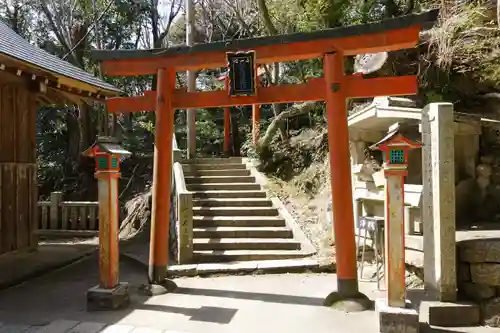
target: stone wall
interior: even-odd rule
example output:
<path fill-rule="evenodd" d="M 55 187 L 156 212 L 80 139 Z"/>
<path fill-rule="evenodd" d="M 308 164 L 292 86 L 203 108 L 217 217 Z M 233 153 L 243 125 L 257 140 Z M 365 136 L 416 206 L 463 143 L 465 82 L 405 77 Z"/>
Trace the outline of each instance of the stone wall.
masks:
<path fill-rule="evenodd" d="M 457 242 L 457 266 L 458 294 L 461 299 L 476 302 L 481 306 L 481 311 L 483 319 L 488 326 L 500 327 L 500 238 L 487 238 L 485 239 L 470 239 Z"/>

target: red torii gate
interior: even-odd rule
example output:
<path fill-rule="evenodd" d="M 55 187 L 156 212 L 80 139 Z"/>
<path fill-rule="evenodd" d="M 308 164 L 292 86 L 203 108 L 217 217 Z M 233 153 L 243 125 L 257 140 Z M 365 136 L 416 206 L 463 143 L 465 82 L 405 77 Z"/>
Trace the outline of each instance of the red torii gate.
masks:
<path fill-rule="evenodd" d="M 366 79 L 361 75 L 346 75 L 344 69 L 344 56 L 397 50 L 414 47 L 419 41 L 421 27 L 437 20 L 438 11 L 430 11 L 422 14 L 406 16 L 371 24 L 352 26 L 311 32 L 196 45 L 189 47 L 176 47 L 164 49 L 144 50 L 93 51 L 93 58 L 102 62 L 101 67 L 104 73 L 111 76 L 132 76 L 157 74 L 157 91 L 148 91 L 142 96 L 107 99 L 108 112 L 156 111 L 156 125 L 153 198 L 149 271 L 150 284 L 165 284 L 168 259 L 168 238 L 172 166 L 171 162 L 174 110 L 179 109 L 223 107 L 325 100 L 326 104 L 332 196 L 332 210 L 334 225 L 338 286 L 338 293 L 329 299 L 354 299 L 362 297 L 358 290 L 351 179 L 349 143 L 346 103 L 346 99 L 393 95 L 408 95 L 417 93 L 417 76 L 390 77 Z M 184 89 L 175 89 L 175 72 L 181 71 L 223 67 L 227 65 L 226 52 L 250 50 L 255 51 L 255 62 L 259 64 L 318 58 L 323 57 L 324 77 L 311 79 L 305 84 L 287 85 L 258 88 L 255 96 L 231 96 L 225 91 L 188 92 Z"/>

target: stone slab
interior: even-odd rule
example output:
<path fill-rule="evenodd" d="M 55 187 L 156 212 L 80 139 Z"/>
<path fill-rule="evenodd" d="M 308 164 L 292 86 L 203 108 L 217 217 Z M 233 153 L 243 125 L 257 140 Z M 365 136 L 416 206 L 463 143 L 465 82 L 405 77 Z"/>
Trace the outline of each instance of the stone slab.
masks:
<path fill-rule="evenodd" d="M 481 284 L 477 284 L 470 282 L 465 282 L 460 284 L 459 283 L 459 288 L 467 298 L 469 300 L 479 301 L 491 298 L 496 295 L 496 287 Z"/>
<path fill-rule="evenodd" d="M 222 274 L 227 273 L 239 273 L 252 272 L 257 269 L 257 264 L 251 260 L 247 262 L 243 261 L 241 262 L 219 263 L 206 263 L 197 265 L 197 275 L 215 274 L 220 273 Z"/>
<path fill-rule="evenodd" d="M 168 267 L 168 274 L 170 278 L 177 277 L 190 277 L 199 275 L 239 274 L 237 275 L 248 274 L 288 273 L 305 272 L 324 272 L 335 273 L 336 269 L 336 265 L 331 258 L 320 258 L 318 259 L 304 258 L 298 259 L 267 260 L 241 261 L 225 263 L 183 264 L 185 265 L 172 265 Z M 142 265 L 146 268 L 148 267 L 147 259 L 130 253 L 124 253 L 122 256 Z"/>
<path fill-rule="evenodd" d="M 31 326 L 25 331 L 22 332 L 24 333 L 36 333 L 40 330 L 41 326 Z"/>
<path fill-rule="evenodd" d="M 154 328 L 144 327 L 137 327 L 139 328 L 135 328 L 131 333 L 163 333 L 163 330 Z"/>
<path fill-rule="evenodd" d="M 472 239 L 464 241 L 458 242 L 457 245 L 459 252 L 461 262 L 462 261 L 473 263 L 491 262 L 492 263 L 500 263 L 500 238 L 489 238 L 487 239 Z"/>
<path fill-rule="evenodd" d="M 0 333 L 22 333 L 26 331 L 29 327 L 28 325 L 16 324 L 8 324 L 0 327 Z"/>
<path fill-rule="evenodd" d="M 101 332 L 102 329 L 106 326 L 104 323 L 92 322 L 81 322 L 81 323 L 69 330 L 67 333 L 94 333 Z"/>
<path fill-rule="evenodd" d="M 131 333 L 134 328 L 133 326 L 129 325 L 113 324 L 115 325 L 111 325 L 104 328 L 100 333 Z"/>
<path fill-rule="evenodd" d="M 92 288 L 87 291 L 87 311 L 113 310 L 120 309 L 125 307 L 130 304 L 130 300 L 128 283 L 122 282 L 112 289 L 106 289 L 96 286 Z"/>
<path fill-rule="evenodd" d="M 173 265 L 168 267 L 168 276 L 171 277 L 183 277 L 196 276 L 197 274 L 197 264 L 182 264 L 180 265 Z"/>
<path fill-rule="evenodd" d="M 407 302 L 407 308 L 398 308 L 389 306 L 385 298 L 375 300 L 375 310 L 377 314 L 378 331 L 381 333 L 418 333 L 419 327 L 419 316 L 417 310 L 411 307 L 411 303 Z"/>
<path fill-rule="evenodd" d="M 257 263 L 257 269 L 262 272 L 268 271 L 269 272 L 273 271 L 278 273 L 279 272 L 288 272 L 310 270 L 314 270 L 319 268 L 319 264 L 318 260 L 312 259 L 299 259 L 295 260 L 291 259 L 292 260 L 273 260 L 261 261 Z"/>
<path fill-rule="evenodd" d="M 36 251 L 28 252 L 18 252 L 5 254 L 0 257 L 0 289 L 8 288 L 26 281 L 40 276 L 52 271 L 69 265 L 89 256 L 97 251 L 97 247 L 92 244 L 40 244 Z"/>
<path fill-rule="evenodd" d="M 470 303 L 454 303 L 434 301 L 423 301 L 420 305 L 420 320 L 434 326 L 452 327 L 467 326 L 475 326 L 480 324 L 480 310 L 478 305 Z"/>
<path fill-rule="evenodd" d="M 57 320 L 52 322 L 48 325 L 43 327 L 36 331 L 36 333 L 64 333 L 79 324 L 79 322 L 78 321 L 68 320 Z"/>
<path fill-rule="evenodd" d="M 500 264 L 483 262 L 484 263 L 475 263 L 470 265 L 471 281 L 477 284 L 482 284 L 492 286 L 496 286 L 500 285 Z"/>

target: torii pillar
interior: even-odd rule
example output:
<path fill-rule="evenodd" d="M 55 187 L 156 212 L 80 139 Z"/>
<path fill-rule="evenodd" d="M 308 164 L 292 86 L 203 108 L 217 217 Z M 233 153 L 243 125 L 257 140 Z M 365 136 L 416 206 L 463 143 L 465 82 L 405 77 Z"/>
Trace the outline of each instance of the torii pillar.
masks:
<path fill-rule="evenodd" d="M 154 167 L 153 172 L 152 205 L 151 228 L 148 277 L 149 283 L 141 292 L 149 296 L 167 293 L 176 288 L 175 282 L 167 279 L 167 269 L 169 262 L 169 243 L 171 196 L 172 168 L 172 150 L 174 127 L 174 119 L 173 96 L 175 88 L 175 69 L 159 69 L 157 76 L 156 116 L 155 137 Z"/>
<path fill-rule="evenodd" d="M 223 147 L 223 151 L 226 156 L 230 156 L 230 145 L 231 137 L 230 132 L 231 112 L 230 107 L 225 107 L 224 110 L 224 136 Z M 224 80 L 224 87 L 225 91 L 229 91 L 229 77 L 225 75 Z"/>
<path fill-rule="evenodd" d="M 329 148 L 329 156 L 331 176 L 332 210 L 333 229 L 335 242 L 337 275 L 337 291 L 329 294 L 325 300 L 324 305 L 347 311 L 362 311 L 370 307 L 370 300 L 364 294 L 360 293 L 358 288 L 356 256 L 352 194 L 348 124 L 346 99 L 350 96 L 346 95 L 347 85 L 344 69 L 344 55 L 340 52 L 325 54 L 323 61 L 326 93 L 325 97 Z"/>

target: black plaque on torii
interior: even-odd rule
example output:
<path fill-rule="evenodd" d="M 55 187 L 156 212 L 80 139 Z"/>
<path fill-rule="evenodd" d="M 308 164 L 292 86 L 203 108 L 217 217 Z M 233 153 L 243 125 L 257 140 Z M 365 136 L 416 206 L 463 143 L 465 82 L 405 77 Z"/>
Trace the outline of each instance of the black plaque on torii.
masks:
<path fill-rule="evenodd" d="M 252 96 L 256 95 L 256 90 L 255 51 L 249 51 L 247 52 L 228 52 L 227 57 L 229 73 L 229 96 Z"/>

